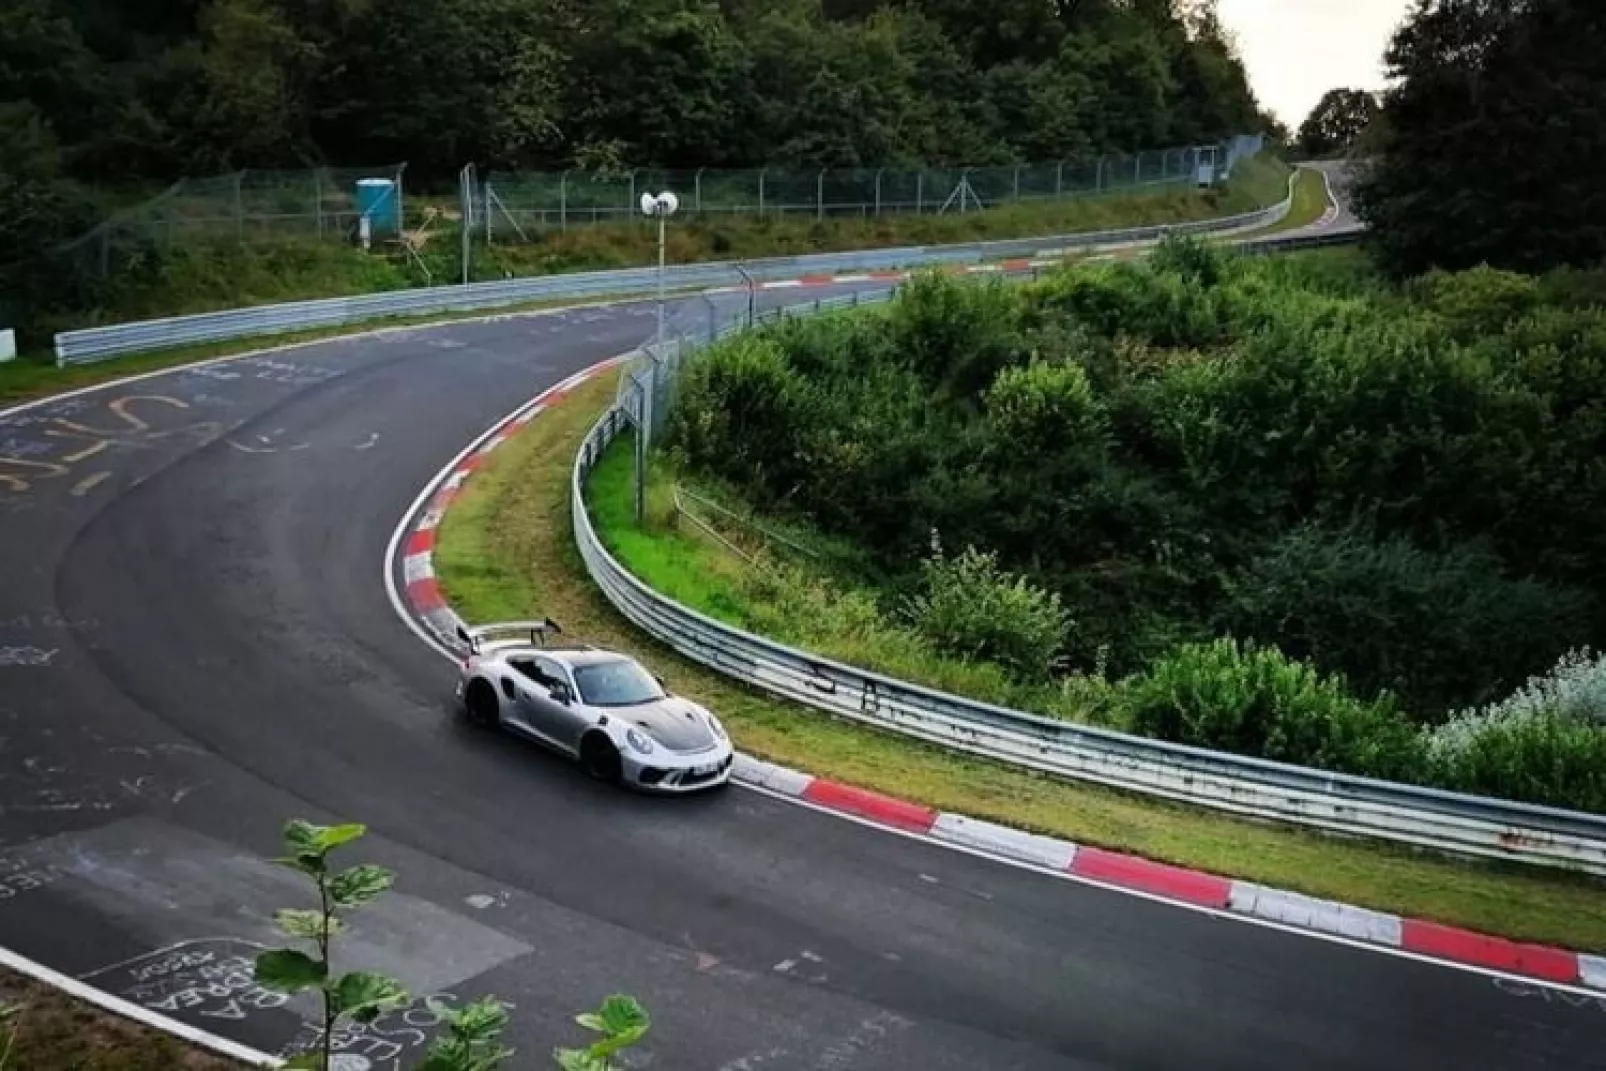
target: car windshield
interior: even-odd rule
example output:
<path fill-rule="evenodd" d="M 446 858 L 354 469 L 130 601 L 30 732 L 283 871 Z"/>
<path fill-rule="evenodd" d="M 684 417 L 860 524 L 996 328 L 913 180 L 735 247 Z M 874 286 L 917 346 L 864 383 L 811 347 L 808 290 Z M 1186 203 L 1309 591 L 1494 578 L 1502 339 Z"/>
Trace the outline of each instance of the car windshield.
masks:
<path fill-rule="evenodd" d="M 638 664 L 630 660 L 620 659 L 575 668 L 574 677 L 582 702 L 589 706 L 612 707 L 636 705 L 663 699 L 665 694 L 657 681 Z"/>

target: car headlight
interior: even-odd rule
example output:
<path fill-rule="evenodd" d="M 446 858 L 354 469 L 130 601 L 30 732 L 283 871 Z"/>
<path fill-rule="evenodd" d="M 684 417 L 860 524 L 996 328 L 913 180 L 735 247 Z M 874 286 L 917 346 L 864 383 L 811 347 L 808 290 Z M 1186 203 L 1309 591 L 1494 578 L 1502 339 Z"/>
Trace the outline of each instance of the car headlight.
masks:
<path fill-rule="evenodd" d="M 642 754 L 651 754 L 653 750 L 653 744 L 650 738 L 634 728 L 627 728 L 626 737 L 630 746 Z"/>

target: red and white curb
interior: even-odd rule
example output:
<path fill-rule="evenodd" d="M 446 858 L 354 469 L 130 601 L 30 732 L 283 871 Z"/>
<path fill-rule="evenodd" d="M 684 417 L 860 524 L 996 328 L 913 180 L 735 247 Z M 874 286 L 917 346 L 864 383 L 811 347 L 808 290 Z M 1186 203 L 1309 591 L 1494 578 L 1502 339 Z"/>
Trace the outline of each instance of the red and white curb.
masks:
<path fill-rule="evenodd" d="M 1606 991 L 1606 958 L 1558 948 L 1515 942 L 1453 927 L 1378 912 L 1021 831 L 987 821 L 936 810 L 863 789 L 833 782 L 740 755 L 733 776 L 776 795 L 789 797 L 875 825 L 1119 889 L 1357 943 L 1412 953 L 1419 957 L 1570 986 Z"/>
<path fill-rule="evenodd" d="M 814 287 L 824 287 L 883 282 L 899 282 L 908 280 L 916 272 L 900 270 L 888 270 L 849 274 L 814 274 L 791 279 L 756 282 L 752 290 L 785 290 Z M 1040 259 L 1016 258 L 1003 261 L 971 264 L 943 264 L 935 269 L 951 275 L 976 274 L 1012 274 L 1063 266 L 1059 259 Z M 730 286 L 707 289 L 704 293 L 711 294 L 747 293 L 749 288 L 744 286 Z"/>
<path fill-rule="evenodd" d="M 1291 931 L 1494 975 L 1545 983 L 1582 992 L 1606 994 L 1606 957 L 1504 939 L 1435 923 L 1388 914 L 1009 828 L 1000 824 L 950 813 L 738 754 L 732 777 L 750 787 L 877 827 L 1100 886 Z M 402 570 L 407 604 L 397 609 L 427 624 L 445 650 L 453 648 L 459 619 L 444 600 L 431 563 L 436 528 L 465 482 L 492 451 L 579 384 L 620 364 L 621 356 L 580 372 L 522 406 L 464 452 L 421 497 L 412 528 L 398 529 Z"/>

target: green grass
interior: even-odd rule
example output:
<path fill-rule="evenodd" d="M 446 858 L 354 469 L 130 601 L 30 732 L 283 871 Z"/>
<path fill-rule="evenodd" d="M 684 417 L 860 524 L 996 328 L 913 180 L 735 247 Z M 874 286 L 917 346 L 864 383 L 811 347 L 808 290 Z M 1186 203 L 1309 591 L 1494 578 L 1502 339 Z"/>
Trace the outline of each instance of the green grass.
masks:
<path fill-rule="evenodd" d="M 679 658 L 623 621 L 589 583 L 574 545 L 568 511 L 568 478 L 578 444 L 615 391 L 611 376 L 584 385 L 496 452 L 468 483 L 442 525 L 435 564 L 453 606 L 472 622 L 550 614 L 579 638 L 638 651 L 678 689 L 719 709 L 740 747 L 751 754 L 865 787 L 1022 828 L 1381 910 L 1442 921 L 1514 938 L 1606 951 L 1606 903 L 1602 882 L 1503 865 L 1462 863 L 1393 846 L 1368 844 L 1237 819 L 1026 772 L 887 735 L 752 692 Z M 630 545 L 613 514 L 608 538 L 621 547 Z"/>
<path fill-rule="evenodd" d="M 0 971 L 0 1008 L 9 1011 L 0 1020 L 0 1067 L 8 1071 L 235 1071 L 245 1065 L 212 1054 L 68 996 L 58 990 L 9 971 Z"/>
<path fill-rule="evenodd" d="M 1074 681 L 1072 686 L 1020 684 L 994 664 L 945 659 L 914 631 L 886 618 L 874 593 L 853 581 L 849 570 L 798 562 L 783 546 L 694 504 L 687 506 L 717 532 L 717 539 L 677 513 L 671 487 L 679 478 L 657 457 L 648 489 L 645 527 L 633 524 L 633 455 L 626 445 L 618 445 L 606 453 L 592 473 L 589 499 L 603 543 L 635 574 L 666 595 L 726 623 L 880 673 L 984 701 L 1077 721 L 1105 724 L 1100 707 L 1088 701 L 1097 688 L 1088 681 Z M 765 518 L 764 525 L 806 548 L 827 547 L 830 542 L 816 532 Z M 757 561 L 754 565 L 726 547 L 721 540 Z M 700 497 L 718 499 L 708 488 L 695 488 Z"/>

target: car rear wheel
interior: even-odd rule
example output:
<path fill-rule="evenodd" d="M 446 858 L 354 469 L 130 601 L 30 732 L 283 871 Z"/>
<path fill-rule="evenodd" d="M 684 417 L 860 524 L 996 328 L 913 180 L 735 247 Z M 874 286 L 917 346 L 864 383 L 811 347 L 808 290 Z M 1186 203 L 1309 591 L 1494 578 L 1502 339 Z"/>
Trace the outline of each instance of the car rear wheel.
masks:
<path fill-rule="evenodd" d="M 581 748 L 581 764 L 589 776 L 605 783 L 616 784 L 622 776 L 622 761 L 617 750 L 608 738 L 600 733 L 593 733 L 583 740 Z"/>
<path fill-rule="evenodd" d="M 468 718 L 471 723 L 481 727 L 491 727 L 497 724 L 499 712 L 499 700 L 493 687 L 483 680 L 475 680 L 470 685 L 467 692 L 465 705 Z"/>

